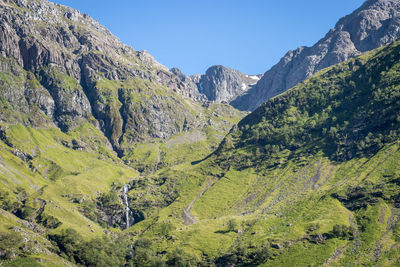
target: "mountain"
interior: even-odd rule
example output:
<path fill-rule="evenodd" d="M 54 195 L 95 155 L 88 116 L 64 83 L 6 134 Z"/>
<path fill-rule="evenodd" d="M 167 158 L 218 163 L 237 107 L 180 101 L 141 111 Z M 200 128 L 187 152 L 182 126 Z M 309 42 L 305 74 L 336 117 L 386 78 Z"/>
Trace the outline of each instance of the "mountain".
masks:
<path fill-rule="evenodd" d="M 289 51 L 278 63 L 265 73 L 262 79 L 244 95 L 239 97 L 231 102 L 233 106 L 241 110 L 254 110 L 265 101 L 283 92 L 309 77 L 313 74 L 323 69 L 365 52 L 389 43 L 400 37 L 400 2 L 396 0 L 367 0 L 362 6 L 351 14 L 339 20 L 335 27 L 329 31 L 325 37 L 311 47 L 300 47 L 295 50 Z"/>
<path fill-rule="evenodd" d="M 352 266 L 396 266 L 400 259 L 400 195 L 399 170 L 400 150 L 400 90 L 400 41 L 385 46 L 319 72 L 286 92 L 268 101 L 246 117 L 229 133 L 216 151 L 201 161 L 193 162 L 184 169 L 165 171 L 135 181 L 131 192 L 131 208 L 142 211 L 146 214 L 145 219 L 130 229 L 131 234 L 143 233 L 135 240 L 139 251 L 145 250 L 155 259 L 161 259 L 172 265 L 180 264 L 230 266 Z"/>
<path fill-rule="evenodd" d="M 207 101 L 196 91 L 195 84 L 202 76 L 187 77 L 177 69 L 168 70 L 145 51 L 139 52 L 122 44 L 109 32 L 88 16 L 72 9 L 42 0 L 1 0 L 0 5 L 0 218 L 0 266 L 386 266 L 396 266 L 400 261 L 400 41 L 356 56 L 347 61 L 320 71 L 282 94 L 271 99 L 246 116 L 229 105 Z"/>
<path fill-rule="evenodd" d="M 242 95 L 258 82 L 263 75 L 246 75 L 239 71 L 220 65 L 215 65 L 208 68 L 205 74 L 196 74 L 189 77 L 184 74 L 179 68 L 174 68 L 169 70 L 181 79 L 182 83 L 183 82 L 190 93 L 188 96 L 197 101 L 210 101 L 218 103 L 228 103 L 230 102 L 239 96 Z"/>
<path fill-rule="evenodd" d="M 132 149 L 132 145 L 138 142 L 146 142 L 153 139 L 165 140 L 185 130 L 207 126 L 207 120 L 201 122 L 195 117 L 204 112 L 201 106 L 202 98 L 192 83 L 188 83 L 160 64 L 146 51 L 139 52 L 123 44 L 106 29 L 88 16 L 68 7 L 60 6 L 47 1 L 16 1 L 1 1 L 0 45 L 3 81 L 10 86 L 3 87 L 2 101 L 10 110 L 2 109 L 2 120 L 36 127 L 53 123 L 65 133 L 88 122 L 92 124 L 106 136 L 114 151 L 121 157 L 128 154 Z"/>
<path fill-rule="evenodd" d="M 220 103 L 223 102 L 228 103 L 251 88 L 263 75 L 255 75 L 251 76 L 244 74 L 239 71 L 220 65 L 216 65 L 211 67 L 207 69 L 206 73 L 202 75 L 195 75 L 191 77 L 192 81 L 196 83 L 199 91 L 206 96 L 208 100 L 213 101 Z"/>
<path fill-rule="evenodd" d="M 131 181 L 173 168 L 180 168 L 189 161 L 199 160 L 215 150 L 230 128 L 242 118 L 244 114 L 225 104 L 211 103 L 204 100 L 193 83 L 185 83 L 181 78 L 160 64 L 147 51 L 137 51 L 123 44 L 105 28 L 89 16 L 71 8 L 55 4 L 45 0 L 1 0 L 0 8 L 0 184 L 0 265 L 29 266 L 45 265 L 50 266 L 73 266 L 77 261 L 71 258 L 63 259 L 58 246 L 68 234 L 74 233 L 72 249 L 79 249 L 78 243 L 95 250 L 92 245 L 97 244 L 107 247 L 97 238 L 122 241 L 121 253 L 130 247 L 120 239 L 122 230 L 134 223 L 144 219 L 145 212 L 127 211 L 127 191 L 132 189 Z M 106 259 L 99 257 L 109 265 L 116 264 L 110 250 Z M 169 196 L 176 192 L 164 192 L 163 203 L 168 202 Z M 118 252 L 113 242 L 111 250 Z"/>

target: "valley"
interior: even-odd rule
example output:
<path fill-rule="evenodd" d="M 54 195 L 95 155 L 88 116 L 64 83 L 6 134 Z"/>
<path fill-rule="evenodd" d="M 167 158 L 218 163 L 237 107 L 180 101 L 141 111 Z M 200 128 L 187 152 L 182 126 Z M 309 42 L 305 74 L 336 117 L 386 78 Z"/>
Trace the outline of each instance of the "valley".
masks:
<path fill-rule="evenodd" d="M 398 266 L 400 261 L 400 56 L 399 26 L 400 5 L 397 0 L 368 0 L 352 14 L 340 20 L 333 31 L 314 46 L 289 52 L 278 64 L 264 74 L 250 75 L 219 65 L 210 67 L 205 74 L 186 76 L 178 68 L 169 69 L 159 63 L 147 51 L 137 51 L 124 44 L 91 17 L 74 9 L 43 0 L 0 0 L 0 266 Z"/>

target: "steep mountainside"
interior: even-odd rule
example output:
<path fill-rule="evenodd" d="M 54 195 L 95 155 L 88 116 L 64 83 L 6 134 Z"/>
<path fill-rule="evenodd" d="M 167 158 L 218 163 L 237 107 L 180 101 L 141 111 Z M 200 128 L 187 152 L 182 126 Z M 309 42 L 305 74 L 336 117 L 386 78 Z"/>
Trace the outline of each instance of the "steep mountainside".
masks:
<path fill-rule="evenodd" d="M 216 152 L 199 162 L 193 162 L 176 169 L 161 172 L 136 180 L 130 193 L 132 210 L 145 212 L 147 218 L 132 227 L 129 231 L 136 238 L 136 244 L 152 255 L 152 259 L 163 259 L 172 265 L 177 262 L 207 265 L 317 266 L 356 266 L 360 265 L 383 266 L 396 266 L 400 259 L 400 193 L 400 129 L 400 41 L 389 46 L 367 53 L 319 73 L 285 93 L 268 101 L 241 121 L 224 140 Z M 147 248 L 140 245 L 147 239 Z"/>
<path fill-rule="evenodd" d="M 123 45 L 104 28 L 87 16 L 77 11 L 42 0 L 0 0 L 0 246 L 0 266 L 326 266 L 398 266 L 400 258 L 400 40 L 319 72 L 286 92 L 269 100 L 239 122 L 242 114 L 226 104 L 206 102 L 193 86 L 202 76 L 188 78 L 177 69 L 168 70 L 159 64 L 146 52 L 139 52 Z M 376 1 L 390 5 L 393 1 Z"/>
<path fill-rule="evenodd" d="M 192 84 L 183 82 L 179 77 L 155 61 L 153 57 L 145 51 L 139 52 L 123 44 L 107 30 L 88 16 L 72 9 L 44 1 L 7 0 L 0 2 L 0 41 L 2 82 L 9 85 L 2 87 L 2 120 L 13 121 L 32 126 L 42 126 L 54 122 L 62 131 L 67 132 L 89 121 L 102 131 L 118 154 L 122 156 L 131 150 L 131 145 L 137 142 L 144 142 L 155 138 L 164 140 L 187 129 L 191 129 L 200 122 L 195 118 L 199 113 L 193 105 L 201 106 L 190 100 L 202 100 Z M 9 110 L 5 111 L 6 104 Z"/>
<path fill-rule="evenodd" d="M 400 2 L 397 0 L 367 0 L 362 6 L 351 14 L 339 20 L 334 29 L 330 30 L 327 35 L 312 47 L 300 47 L 295 50 L 288 52 L 278 63 L 265 73 L 262 79 L 244 95 L 238 98 L 231 103 L 233 106 L 241 110 L 254 110 L 267 100 L 283 92 L 297 84 L 318 71 L 343 61 L 360 54 L 360 53 L 374 49 L 391 42 L 400 37 Z"/>
<path fill-rule="evenodd" d="M 102 261 L 101 266 L 119 265 L 115 255 L 129 255 L 128 237 L 122 237 L 122 229 L 146 218 L 146 212 L 126 209 L 129 199 L 125 191 L 133 187 L 128 183 L 159 170 L 166 171 L 173 167 L 179 168 L 182 162 L 199 160 L 215 150 L 229 129 L 243 117 L 242 113 L 225 104 L 210 103 L 197 92 L 197 87 L 191 83 L 186 83 L 177 75 L 155 61 L 153 57 L 144 51 L 139 52 L 123 44 L 107 30 L 87 15 L 73 9 L 42 0 L 1 0 L 0 6 L 0 265 L 23 266 L 72 266 L 76 263 L 90 265 L 89 260 L 95 258 Z M 93 252 L 100 251 L 96 246 L 107 247 L 103 241 L 107 239 L 109 251 L 101 257 L 92 257 L 79 261 L 67 252 L 62 252 L 59 247 L 67 236 L 75 243 L 68 248 L 84 250 L 81 245 Z M 168 193 L 174 196 L 175 192 L 166 192 L 162 204 L 169 201 Z"/>
<path fill-rule="evenodd" d="M 199 91 L 206 96 L 208 100 L 213 101 L 220 103 L 223 102 L 228 103 L 240 95 L 244 94 L 248 90 L 255 84 L 259 81 L 262 75 L 255 75 L 251 76 L 244 74 L 239 71 L 220 65 L 216 65 L 209 68 L 204 75 L 195 75 L 191 76 L 191 80 L 196 83 Z"/>

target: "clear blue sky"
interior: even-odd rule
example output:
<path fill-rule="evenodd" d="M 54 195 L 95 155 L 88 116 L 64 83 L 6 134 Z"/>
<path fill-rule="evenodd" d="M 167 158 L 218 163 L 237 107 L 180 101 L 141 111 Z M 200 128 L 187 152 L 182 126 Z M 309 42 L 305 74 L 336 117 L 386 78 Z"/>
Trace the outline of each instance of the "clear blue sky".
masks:
<path fill-rule="evenodd" d="M 185 74 L 204 73 L 209 66 L 217 64 L 228 66 L 249 74 L 263 73 L 276 63 L 288 51 L 302 45 L 310 46 L 324 36 L 335 24 L 339 18 L 350 13 L 362 4 L 364 0 L 337 0 L 333 1 L 319 0 L 308 0 L 302 1 L 288 0 L 133 0 L 51 0 L 57 3 L 70 6 L 90 15 L 104 25 L 123 42 L 138 50 L 147 50 L 161 63 L 169 67 L 179 67 Z"/>

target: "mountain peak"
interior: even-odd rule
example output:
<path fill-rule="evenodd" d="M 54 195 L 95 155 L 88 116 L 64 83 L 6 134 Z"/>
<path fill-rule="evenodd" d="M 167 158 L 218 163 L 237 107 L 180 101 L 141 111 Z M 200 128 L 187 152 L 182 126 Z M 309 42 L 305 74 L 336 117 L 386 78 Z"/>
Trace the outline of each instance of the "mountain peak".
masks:
<path fill-rule="evenodd" d="M 329 31 L 324 38 L 311 47 L 302 47 L 288 52 L 280 61 L 264 74 L 264 77 L 252 88 L 244 95 L 237 98 L 232 104 L 235 107 L 242 110 L 253 110 L 267 100 L 283 92 L 309 77 L 313 74 L 325 68 L 344 61 L 366 51 L 374 49 L 394 41 L 400 37 L 400 1 L 396 0 L 368 0 L 359 8 L 352 13 L 340 19 L 334 28 Z"/>
<path fill-rule="evenodd" d="M 0 120 L 10 120 L 4 116 L 11 114 L 16 117 L 16 122 L 37 127 L 52 123 L 65 132 L 71 131 L 85 123 L 90 122 L 100 129 L 120 156 L 127 152 L 133 142 L 144 141 L 154 138 L 166 139 L 179 132 L 194 120 L 193 114 L 187 109 L 187 98 L 201 102 L 206 98 L 198 92 L 196 85 L 189 79 L 184 81 L 155 60 L 153 56 L 146 51 L 137 51 L 123 43 L 109 31 L 89 16 L 74 9 L 42 0 L 29 1 L 25 0 L 0 1 L 0 69 L 15 79 L 23 73 L 29 73 L 23 79 L 27 78 L 39 89 L 26 88 L 29 84 L 18 84 L 18 88 L 6 92 L 5 98 L 14 109 L 9 113 L 0 112 Z"/>
<path fill-rule="evenodd" d="M 240 95 L 244 93 L 260 79 L 258 75 L 249 76 L 237 70 L 221 65 L 213 65 L 207 69 L 205 75 L 194 75 L 192 78 L 199 88 L 199 91 L 207 96 L 208 100 L 212 101 L 228 103 Z"/>

